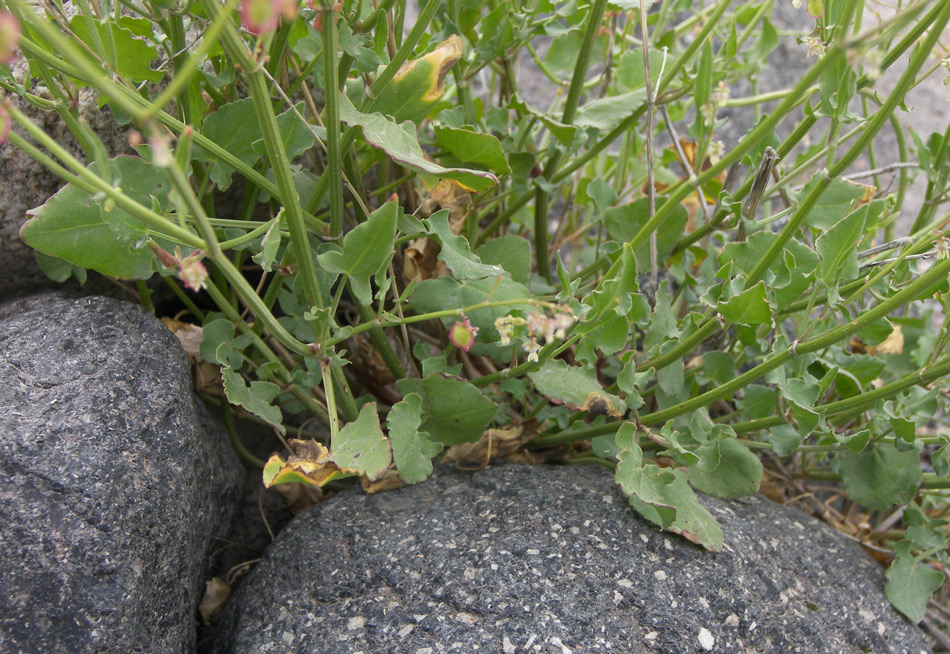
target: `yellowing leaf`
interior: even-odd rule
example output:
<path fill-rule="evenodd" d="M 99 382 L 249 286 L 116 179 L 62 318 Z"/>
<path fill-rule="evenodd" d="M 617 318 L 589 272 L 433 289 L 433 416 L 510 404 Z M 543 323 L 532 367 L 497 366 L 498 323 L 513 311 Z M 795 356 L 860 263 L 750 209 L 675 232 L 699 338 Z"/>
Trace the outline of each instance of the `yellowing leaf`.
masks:
<path fill-rule="evenodd" d="M 370 106 L 369 112 L 379 112 L 391 116 L 399 123 L 410 120 L 418 124 L 424 120 L 434 105 L 443 96 L 445 76 L 462 57 L 462 42 L 458 35 L 452 35 L 440 44 L 431 52 L 418 59 L 410 61 L 403 65 L 386 87 L 384 87 Z"/>
<path fill-rule="evenodd" d="M 355 474 L 355 470 L 341 468 L 329 459 L 330 453 L 323 445 L 313 440 L 307 441 L 292 439 L 288 443 L 296 452 L 285 461 L 278 454 L 272 455 L 265 465 L 263 473 L 264 487 L 269 488 L 277 484 L 298 483 L 320 487 L 331 481 L 351 474 Z"/>

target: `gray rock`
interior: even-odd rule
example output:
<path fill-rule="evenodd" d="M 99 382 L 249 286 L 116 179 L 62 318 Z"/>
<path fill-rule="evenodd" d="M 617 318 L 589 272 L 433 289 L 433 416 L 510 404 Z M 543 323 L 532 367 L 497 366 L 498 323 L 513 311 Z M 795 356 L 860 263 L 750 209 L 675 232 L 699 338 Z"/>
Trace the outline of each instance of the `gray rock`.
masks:
<path fill-rule="evenodd" d="M 285 529 L 225 610 L 215 651 L 221 654 L 311 653 L 572 652 L 917 652 L 928 650 L 921 632 L 897 615 L 883 595 L 883 572 L 858 547 L 821 522 L 757 496 L 743 501 L 705 500 L 724 530 L 727 545 L 721 553 L 712 554 L 676 536 L 660 532 L 633 513 L 608 472 L 600 468 L 500 465 L 472 475 L 442 465 L 428 482 L 375 496 L 350 491 L 302 513 Z"/>
<path fill-rule="evenodd" d="M 177 340 L 161 323 L 134 305 L 100 297 L 72 300 L 52 296 L 0 307 L 0 384 L 0 652 L 178 653 L 195 651 L 195 613 L 203 589 L 205 561 L 214 537 L 225 534 L 245 476 L 216 417 L 192 393 L 188 361 Z"/>

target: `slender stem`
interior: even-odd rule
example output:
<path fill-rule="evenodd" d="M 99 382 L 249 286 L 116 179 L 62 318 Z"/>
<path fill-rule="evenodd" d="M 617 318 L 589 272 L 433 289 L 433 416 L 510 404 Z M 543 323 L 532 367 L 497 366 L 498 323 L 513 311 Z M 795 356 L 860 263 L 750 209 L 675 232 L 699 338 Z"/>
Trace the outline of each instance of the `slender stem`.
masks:
<path fill-rule="evenodd" d="M 324 124 L 326 128 L 327 165 L 323 173 L 329 180 L 329 224 L 328 235 L 335 238 L 342 234 L 343 216 L 343 196 L 341 159 L 339 139 L 341 126 L 339 114 L 339 104 L 338 95 L 335 91 L 338 87 L 338 67 L 337 62 L 338 54 L 336 13 L 333 8 L 335 4 L 334 0 L 321 0 L 322 36 L 325 90 Z"/>
<path fill-rule="evenodd" d="M 791 216 L 783 229 L 747 276 L 746 287 L 750 287 L 760 280 L 787 243 L 796 233 L 832 180 L 842 174 L 857 158 L 863 154 L 874 137 L 903 99 L 916 80 L 916 74 L 936 44 L 945 25 L 950 17 L 950 3 L 945 3 L 942 10 L 935 18 L 930 33 L 911 58 L 907 68 L 893 90 L 865 127 L 861 131 L 853 145 L 825 174 Z M 832 53 L 830 49 L 821 62 Z"/>
<path fill-rule="evenodd" d="M 607 0 L 594 0 L 588 15 L 584 37 L 574 69 L 561 120 L 562 124 L 569 125 L 573 122 L 583 90 L 586 77 L 589 71 L 590 58 L 607 4 Z M 551 282 L 551 271 L 548 252 L 548 200 L 549 192 L 539 186 L 535 192 L 534 232 L 536 265 L 538 273 L 547 281 Z M 561 155 L 559 150 L 550 156 L 542 173 L 545 178 L 549 180 L 557 168 Z"/>

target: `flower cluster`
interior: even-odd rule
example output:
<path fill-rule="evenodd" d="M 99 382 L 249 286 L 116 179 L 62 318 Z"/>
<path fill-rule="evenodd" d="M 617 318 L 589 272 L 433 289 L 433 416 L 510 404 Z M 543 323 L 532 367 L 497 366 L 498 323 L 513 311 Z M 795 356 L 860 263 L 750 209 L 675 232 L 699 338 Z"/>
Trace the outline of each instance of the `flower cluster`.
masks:
<path fill-rule="evenodd" d="M 522 341 L 528 356 L 528 361 L 537 362 L 542 340 L 546 343 L 564 339 L 574 320 L 567 306 L 556 306 L 551 316 L 538 312 L 530 312 L 526 318 L 512 315 L 496 318 L 494 325 L 500 336 L 500 345 L 509 345 L 513 340 L 518 339 Z"/>

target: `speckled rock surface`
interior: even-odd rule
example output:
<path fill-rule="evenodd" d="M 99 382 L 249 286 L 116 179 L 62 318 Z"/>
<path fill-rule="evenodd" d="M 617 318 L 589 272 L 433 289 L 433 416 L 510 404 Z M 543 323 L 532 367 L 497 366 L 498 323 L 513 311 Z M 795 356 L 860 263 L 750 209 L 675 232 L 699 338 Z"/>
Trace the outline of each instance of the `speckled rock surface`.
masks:
<path fill-rule="evenodd" d="M 759 498 L 733 502 L 707 501 L 724 530 L 727 546 L 718 554 L 709 553 L 673 535 L 661 533 L 631 512 L 608 470 L 589 467 L 556 467 L 503 464 L 472 475 L 442 465 L 428 482 L 376 496 L 350 491 L 300 514 L 281 534 L 226 608 L 215 651 L 220 654 L 498 652 L 807 652 L 918 652 L 927 650 L 922 634 L 892 611 L 883 594 L 884 574 L 858 547 L 815 519 Z"/>
<path fill-rule="evenodd" d="M 245 476 L 216 417 L 193 395 L 187 358 L 175 338 L 160 322 L 134 305 L 104 298 L 68 299 L 51 295 L 0 307 L 0 408 L 0 652 L 101 653 L 185 653 L 195 651 L 195 609 L 203 591 L 205 562 L 214 538 L 225 534 Z"/>

